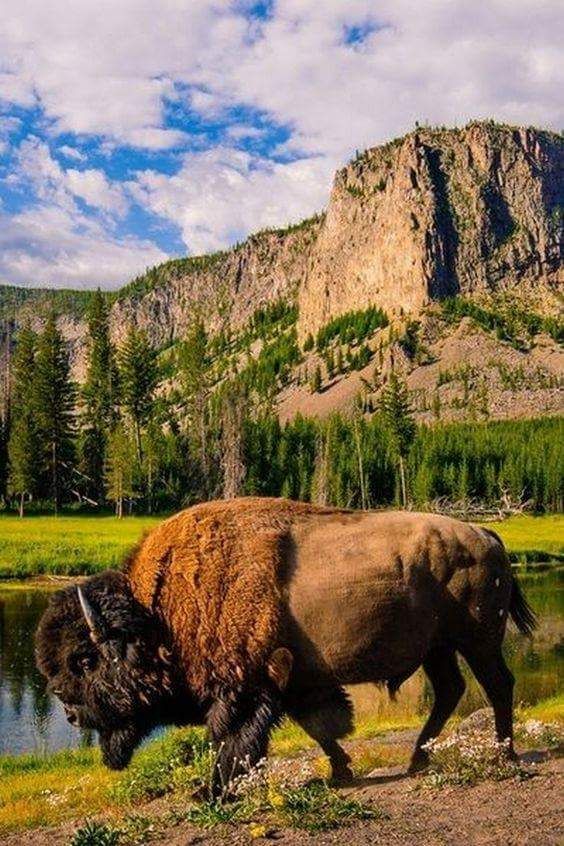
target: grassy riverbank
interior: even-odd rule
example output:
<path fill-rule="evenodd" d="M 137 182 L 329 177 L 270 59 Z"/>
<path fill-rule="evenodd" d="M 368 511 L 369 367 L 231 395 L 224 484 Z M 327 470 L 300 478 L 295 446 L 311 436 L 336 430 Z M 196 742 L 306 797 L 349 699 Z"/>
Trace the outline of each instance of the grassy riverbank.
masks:
<path fill-rule="evenodd" d="M 564 563 L 564 514 L 551 514 L 539 516 L 521 515 L 510 518 L 502 522 L 486 523 L 487 527 L 496 531 L 502 538 L 510 554 L 512 560 L 522 562 L 557 560 Z"/>
<path fill-rule="evenodd" d="M 101 570 L 118 566 L 129 549 L 151 528 L 163 519 L 162 517 L 129 517 L 119 520 L 112 516 L 67 515 L 55 516 L 30 516 L 22 519 L 11 515 L 1 515 L 0 520 L 0 578 L 21 578 L 46 574 L 55 575 L 88 575 Z"/>
<path fill-rule="evenodd" d="M 118 521 L 114 516 L 63 515 L 58 517 L 48 516 L 30 516 L 23 519 L 10 515 L 1 515 L 0 520 L 0 579 L 19 578 L 48 574 L 53 575 L 88 575 L 101 570 L 118 566 L 126 553 L 145 532 L 161 521 L 163 517 L 128 517 Z M 564 515 L 552 515 L 534 516 L 524 515 L 511 518 L 501 523 L 489 523 L 502 537 L 514 561 L 545 561 L 553 559 L 564 561 Z"/>

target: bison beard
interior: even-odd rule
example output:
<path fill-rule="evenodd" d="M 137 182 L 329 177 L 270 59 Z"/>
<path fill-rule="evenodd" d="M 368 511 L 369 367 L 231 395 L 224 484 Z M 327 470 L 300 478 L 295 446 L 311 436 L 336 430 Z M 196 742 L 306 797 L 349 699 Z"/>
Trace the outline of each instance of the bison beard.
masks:
<path fill-rule="evenodd" d="M 133 724 L 131 724 L 120 729 L 107 731 L 101 730 L 99 733 L 99 737 L 103 763 L 112 770 L 121 770 L 128 766 L 136 747 L 143 738 L 145 733 Z"/>

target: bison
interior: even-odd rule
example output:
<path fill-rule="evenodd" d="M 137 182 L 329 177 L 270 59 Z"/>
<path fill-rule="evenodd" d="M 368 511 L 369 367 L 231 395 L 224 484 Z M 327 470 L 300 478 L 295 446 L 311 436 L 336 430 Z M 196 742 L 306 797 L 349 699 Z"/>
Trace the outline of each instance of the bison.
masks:
<path fill-rule="evenodd" d="M 358 512 L 269 498 L 244 498 L 196 505 L 163 522 L 144 539 L 119 572 L 108 571 L 54 594 L 39 625 L 36 642 L 37 663 L 52 692 L 61 699 L 70 723 L 98 730 L 104 763 L 113 768 L 126 767 L 137 744 L 158 724 L 206 724 L 217 751 L 213 791 L 220 792 L 234 775 L 266 755 L 270 731 L 286 713 L 317 741 L 330 760 L 335 781 L 351 780 L 350 760 L 337 741 L 352 730 L 352 706 L 343 686 L 366 682 L 386 684 L 391 694 L 422 665 L 434 691 L 434 705 L 416 743 L 409 770 L 418 771 L 428 763 L 425 742 L 439 734 L 466 687 L 456 657 L 462 654 L 493 706 L 497 735 L 512 753 L 512 677 L 501 652 L 508 614 L 526 635 L 534 628 L 534 616 L 512 575 L 501 539 L 488 529 L 427 513 L 393 512 Z"/>

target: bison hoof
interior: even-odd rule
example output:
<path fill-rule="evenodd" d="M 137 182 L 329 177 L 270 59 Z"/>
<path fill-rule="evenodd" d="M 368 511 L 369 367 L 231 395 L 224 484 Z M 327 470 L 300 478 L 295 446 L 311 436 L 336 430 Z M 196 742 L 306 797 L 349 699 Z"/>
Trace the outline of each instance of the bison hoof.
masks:
<path fill-rule="evenodd" d="M 418 750 L 413 756 L 407 770 L 407 775 L 413 775 L 421 772 L 427 769 L 429 765 L 429 758 L 427 754 L 421 750 Z"/>
<path fill-rule="evenodd" d="M 354 775 L 350 767 L 346 766 L 338 769 L 334 769 L 332 772 L 330 782 L 334 786 L 344 786 L 350 784 L 354 781 Z"/>

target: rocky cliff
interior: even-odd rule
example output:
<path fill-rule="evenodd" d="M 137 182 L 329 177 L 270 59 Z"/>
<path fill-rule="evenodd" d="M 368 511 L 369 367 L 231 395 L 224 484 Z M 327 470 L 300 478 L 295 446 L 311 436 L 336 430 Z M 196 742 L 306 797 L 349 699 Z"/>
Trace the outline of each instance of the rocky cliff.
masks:
<path fill-rule="evenodd" d="M 385 146 L 370 149 L 337 173 L 324 222 L 309 256 L 299 296 L 301 330 L 314 332 L 335 314 L 376 303 L 389 312 L 415 312 L 430 301 L 453 295 L 522 284 L 555 284 L 561 267 L 564 149 L 561 137 L 532 129 L 504 127 L 490 123 L 476 123 L 459 130 L 420 129 Z"/>
<path fill-rule="evenodd" d="M 562 247 L 564 144 L 561 136 L 530 128 L 517 128 L 488 123 L 473 123 L 462 129 L 420 128 L 404 137 L 364 152 L 336 174 L 326 213 L 288 229 L 258 233 L 232 249 L 217 255 L 175 260 L 153 269 L 112 296 L 111 330 L 118 343 L 130 322 L 144 328 L 155 346 L 161 348 L 181 337 L 196 311 L 202 314 L 213 332 L 228 326 L 236 332 L 258 308 L 281 297 L 299 304 L 298 332 L 302 338 L 342 312 L 376 304 L 392 315 L 416 312 L 433 300 L 461 293 L 466 295 L 518 286 L 521 293 L 530 287 L 554 293 L 562 266 Z M 85 325 L 80 315 L 81 297 L 68 308 L 57 294 L 63 330 L 71 343 L 75 373 L 79 379 L 83 373 Z M 27 315 L 37 326 L 46 308 L 45 292 L 39 308 L 35 298 L 20 298 L 4 320 L 16 325 Z"/>

